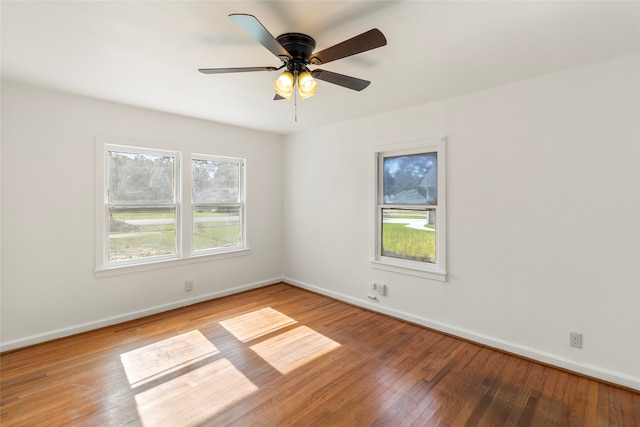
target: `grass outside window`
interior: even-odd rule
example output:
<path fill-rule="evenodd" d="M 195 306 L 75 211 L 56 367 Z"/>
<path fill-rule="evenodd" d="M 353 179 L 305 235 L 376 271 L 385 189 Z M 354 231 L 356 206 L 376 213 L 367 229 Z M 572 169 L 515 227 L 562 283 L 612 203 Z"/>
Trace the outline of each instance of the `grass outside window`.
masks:
<path fill-rule="evenodd" d="M 428 220 L 429 216 L 427 211 L 412 211 L 394 210 L 384 209 L 383 214 L 382 237 L 382 255 L 390 257 L 433 263 L 436 257 L 435 224 L 430 224 Z"/>
<path fill-rule="evenodd" d="M 239 209 L 231 212 L 222 212 L 198 211 L 194 212 L 194 233 L 193 235 L 195 251 L 207 250 L 213 248 L 226 248 L 241 245 L 241 225 L 240 214 Z"/>
<path fill-rule="evenodd" d="M 176 217 L 175 208 L 165 212 L 115 212 L 110 213 L 109 236 L 109 262 L 176 254 L 177 249 L 176 240 Z"/>

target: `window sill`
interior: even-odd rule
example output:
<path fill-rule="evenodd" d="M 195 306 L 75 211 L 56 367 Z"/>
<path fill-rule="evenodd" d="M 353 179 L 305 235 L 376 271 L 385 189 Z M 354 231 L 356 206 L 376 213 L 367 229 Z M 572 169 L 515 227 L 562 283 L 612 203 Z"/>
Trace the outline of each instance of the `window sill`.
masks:
<path fill-rule="evenodd" d="M 416 267 L 394 264 L 377 260 L 372 260 L 371 264 L 373 268 L 392 272 L 402 274 L 414 276 L 444 282 L 446 282 L 447 276 L 447 272 L 438 270 L 428 270 Z"/>
<path fill-rule="evenodd" d="M 216 260 L 242 256 L 250 254 L 250 248 L 245 248 L 226 252 L 212 253 L 197 255 L 192 255 L 188 257 L 168 259 L 147 262 L 139 264 L 131 264 L 96 268 L 94 274 L 96 278 L 108 277 L 117 275 L 134 273 L 138 272 L 191 264 L 195 263 L 208 262 Z"/>

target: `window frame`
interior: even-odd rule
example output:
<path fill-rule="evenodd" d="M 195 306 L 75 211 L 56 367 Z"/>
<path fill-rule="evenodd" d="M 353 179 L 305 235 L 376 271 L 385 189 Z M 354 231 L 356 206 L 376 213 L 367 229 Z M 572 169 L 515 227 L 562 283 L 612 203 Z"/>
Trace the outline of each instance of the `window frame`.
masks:
<path fill-rule="evenodd" d="M 103 266 L 108 267 L 114 267 L 140 264 L 180 258 L 181 248 L 181 218 L 182 214 L 181 201 L 181 152 L 115 144 L 104 144 L 104 177 L 103 181 L 104 237 L 104 251 Z M 151 209 L 158 208 L 173 208 L 175 212 L 175 253 L 169 254 L 112 261 L 109 260 L 110 234 L 110 210 L 115 209 L 133 210 L 145 208 Z M 108 166 L 110 152 L 118 152 L 122 153 L 170 157 L 174 158 L 173 183 L 173 203 L 156 202 L 152 203 L 141 203 L 137 202 L 129 203 L 109 203 L 109 170 Z"/>
<path fill-rule="evenodd" d="M 250 251 L 247 235 L 246 192 L 246 159 L 241 158 L 243 164 L 241 176 L 242 186 L 243 215 L 241 219 L 242 245 L 211 251 L 194 251 L 192 214 L 187 212 L 191 206 L 192 178 L 191 162 L 192 156 L 208 156 L 220 158 L 226 157 L 204 154 L 195 154 L 173 149 L 166 144 L 156 143 L 151 144 L 143 142 L 99 136 L 95 138 L 96 178 L 95 184 L 96 204 L 96 219 L 95 230 L 96 238 L 95 267 L 94 272 L 96 277 L 104 277 L 168 267 L 248 255 Z M 176 254 L 137 258 L 129 260 L 108 261 L 109 247 L 108 176 L 108 151 L 118 151 L 156 155 L 176 154 L 175 186 L 176 224 Z"/>
<path fill-rule="evenodd" d="M 219 156 L 204 154 L 193 153 L 190 157 L 190 164 L 189 173 L 191 180 L 191 190 L 189 196 L 190 214 L 191 218 L 190 247 L 190 253 L 195 256 L 201 255 L 223 253 L 246 248 L 246 188 L 245 184 L 246 180 L 246 160 L 242 158 Z M 234 203 L 227 202 L 209 203 L 193 203 L 193 160 L 213 161 L 237 164 L 239 168 L 238 183 L 238 201 Z M 239 206 L 240 224 L 240 244 L 233 246 L 212 248 L 196 250 L 194 235 L 195 230 L 194 217 L 194 212 L 197 207 L 206 208 L 211 208 L 235 205 Z"/>
<path fill-rule="evenodd" d="M 371 258 L 371 264 L 373 268 L 442 281 L 446 281 L 447 274 L 446 267 L 446 159 L 446 137 L 440 137 L 374 147 L 374 188 L 373 197 L 374 201 L 373 230 Z M 436 220 L 435 234 L 436 256 L 435 262 L 418 261 L 382 255 L 383 210 L 390 208 L 408 210 L 435 210 Z M 383 197 L 384 159 L 386 158 L 430 153 L 437 153 L 437 201 L 436 205 L 420 204 L 416 205 L 408 204 L 385 204 Z"/>

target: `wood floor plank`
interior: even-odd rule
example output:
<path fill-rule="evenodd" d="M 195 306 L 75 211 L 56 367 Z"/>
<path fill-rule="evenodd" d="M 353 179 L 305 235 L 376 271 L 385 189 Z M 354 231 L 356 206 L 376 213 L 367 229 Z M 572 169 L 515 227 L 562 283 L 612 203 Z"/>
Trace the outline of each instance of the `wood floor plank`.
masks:
<path fill-rule="evenodd" d="M 285 425 L 306 426 L 607 426 L 640 426 L 640 394 L 536 363 L 359 308 L 285 284 L 276 284 L 14 351 L 0 354 L 0 426 L 243 426 Z"/>

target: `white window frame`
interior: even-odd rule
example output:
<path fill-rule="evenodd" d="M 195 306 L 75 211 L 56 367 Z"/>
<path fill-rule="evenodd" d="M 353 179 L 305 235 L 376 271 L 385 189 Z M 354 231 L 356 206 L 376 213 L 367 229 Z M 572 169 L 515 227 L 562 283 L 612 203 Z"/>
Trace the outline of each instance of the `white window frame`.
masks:
<path fill-rule="evenodd" d="M 246 179 L 245 174 L 245 166 L 246 160 L 242 158 L 227 157 L 202 154 L 192 154 L 190 160 L 190 166 L 189 171 L 191 181 L 193 178 L 193 160 L 199 160 L 232 163 L 238 164 L 239 168 L 239 199 L 237 203 L 194 203 L 192 197 L 192 191 L 189 196 L 190 200 L 190 215 L 192 219 L 191 223 L 190 242 L 190 252 L 194 255 L 213 254 L 238 250 L 246 248 L 246 235 L 245 204 L 246 196 L 245 183 Z M 193 222 L 193 212 L 197 207 L 204 208 L 214 208 L 218 206 L 227 206 L 230 205 L 239 205 L 240 229 L 241 236 L 239 245 L 234 246 L 213 248 L 198 250 L 195 249 L 194 235 L 195 225 Z"/>
<path fill-rule="evenodd" d="M 104 173 L 102 181 L 103 240 L 102 245 L 103 252 L 102 257 L 102 266 L 108 268 L 158 262 L 165 260 L 170 260 L 179 258 L 181 253 L 182 232 L 181 221 L 182 214 L 181 191 L 181 153 L 176 151 L 172 151 L 116 144 L 103 144 L 103 151 Z M 109 261 L 109 212 L 111 208 L 120 208 L 124 208 L 147 207 L 152 208 L 159 207 L 174 208 L 176 213 L 176 247 L 174 253 L 162 255 L 145 257 L 114 261 Z M 174 158 L 174 198 L 173 203 L 151 204 L 139 204 L 135 203 L 127 204 L 110 204 L 108 195 L 109 187 L 109 172 L 107 165 L 109 157 L 108 153 L 113 151 L 125 153 L 172 157 Z"/>
<path fill-rule="evenodd" d="M 373 228 L 371 263 L 373 268 L 442 281 L 446 281 L 446 189 L 446 138 L 442 137 L 374 147 L 374 203 Z M 436 209 L 436 259 L 434 263 L 390 257 L 382 255 L 382 215 L 383 209 L 400 207 L 406 209 Z M 437 205 L 430 206 L 394 205 L 383 204 L 383 164 L 384 158 L 406 155 L 425 154 L 426 153 L 437 153 L 437 174 L 438 196 Z"/>
<path fill-rule="evenodd" d="M 247 238 L 246 191 L 246 160 L 242 159 L 244 167 L 242 169 L 242 199 L 243 203 L 242 230 L 242 246 L 236 246 L 213 251 L 193 251 L 193 227 L 192 214 L 184 212 L 191 206 L 191 193 L 192 181 L 191 156 L 210 156 L 201 154 L 194 155 L 168 149 L 160 144 L 118 139 L 110 137 L 98 136 L 96 140 L 96 228 L 95 276 L 100 277 L 152 270 L 161 268 L 247 255 L 250 253 Z M 178 156 L 176 160 L 176 241 L 177 250 L 176 254 L 109 262 L 107 258 L 109 241 L 108 230 L 108 172 L 107 167 L 108 151 L 130 151 L 146 154 L 161 155 L 174 154 Z M 151 147 L 160 145 L 160 148 Z M 211 157 L 225 158 L 220 156 Z"/>

